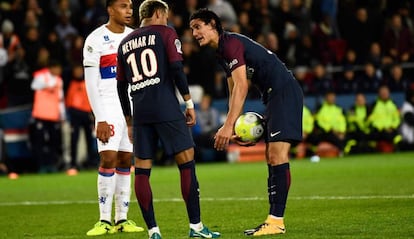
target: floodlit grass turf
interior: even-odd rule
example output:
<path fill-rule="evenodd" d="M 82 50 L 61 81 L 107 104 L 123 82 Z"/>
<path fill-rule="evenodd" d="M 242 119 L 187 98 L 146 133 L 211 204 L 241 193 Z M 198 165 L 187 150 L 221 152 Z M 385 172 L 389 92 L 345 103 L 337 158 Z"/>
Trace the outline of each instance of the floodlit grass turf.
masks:
<path fill-rule="evenodd" d="M 414 152 L 393 154 L 350 156 L 334 159 L 323 159 L 318 163 L 312 163 L 308 160 L 291 160 L 292 183 L 285 218 L 287 231 L 285 235 L 261 237 L 258 238 L 327 238 L 414 238 Z M 29 238 L 53 239 L 66 238 L 91 238 L 84 235 L 98 219 L 98 206 L 96 202 L 96 171 L 85 171 L 74 177 L 69 177 L 62 173 L 46 175 L 23 175 L 17 180 L 10 180 L 5 177 L 0 177 L 0 239 Z M 202 217 L 203 221 L 210 229 L 220 231 L 224 239 L 249 238 L 243 235 L 243 230 L 257 226 L 265 219 L 268 210 L 266 185 L 267 169 L 264 162 L 256 163 L 231 164 L 225 163 L 198 164 L 197 169 L 200 184 Z M 178 169 L 174 167 L 154 167 L 151 178 L 155 201 L 156 216 L 164 238 L 169 239 L 188 238 L 188 225 L 184 204 L 181 200 Z M 143 227 L 144 224 L 133 192 L 131 202 L 129 217 Z M 120 234 L 103 236 L 97 238 L 148 238 L 147 233 Z"/>

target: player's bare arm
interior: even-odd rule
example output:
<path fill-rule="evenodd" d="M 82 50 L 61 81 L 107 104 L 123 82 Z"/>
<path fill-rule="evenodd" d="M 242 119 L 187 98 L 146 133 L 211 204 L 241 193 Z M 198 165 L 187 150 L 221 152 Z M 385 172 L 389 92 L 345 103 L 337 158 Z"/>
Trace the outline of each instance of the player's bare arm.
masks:
<path fill-rule="evenodd" d="M 234 124 L 241 112 L 242 112 L 245 100 L 248 90 L 248 82 L 246 76 L 246 66 L 242 65 L 233 70 L 231 78 L 232 84 L 230 95 L 229 100 L 229 109 L 226 120 L 224 124 L 218 131 L 215 136 L 215 141 L 214 146 L 217 150 L 221 151 L 226 149 L 233 135 Z"/>

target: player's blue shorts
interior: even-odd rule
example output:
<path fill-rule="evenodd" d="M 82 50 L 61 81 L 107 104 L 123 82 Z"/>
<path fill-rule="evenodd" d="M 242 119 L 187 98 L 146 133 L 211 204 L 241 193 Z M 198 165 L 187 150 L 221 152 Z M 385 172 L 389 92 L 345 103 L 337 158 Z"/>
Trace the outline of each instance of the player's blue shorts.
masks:
<path fill-rule="evenodd" d="M 154 159 L 156 151 L 159 147 L 159 142 L 161 142 L 165 155 L 171 156 L 190 148 L 194 147 L 195 145 L 192 137 L 191 130 L 186 124 L 184 117 L 182 120 L 171 121 L 145 124 L 134 124 L 134 156 L 143 159 Z"/>
<path fill-rule="evenodd" d="M 265 132 L 265 142 L 272 142 L 283 141 L 295 144 L 302 140 L 302 125 L 303 103 L 303 92 L 299 84 L 295 80 L 292 83 L 288 84 L 283 88 L 276 92 L 272 92 L 273 96 L 267 101 L 265 116 L 266 127 Z"/>

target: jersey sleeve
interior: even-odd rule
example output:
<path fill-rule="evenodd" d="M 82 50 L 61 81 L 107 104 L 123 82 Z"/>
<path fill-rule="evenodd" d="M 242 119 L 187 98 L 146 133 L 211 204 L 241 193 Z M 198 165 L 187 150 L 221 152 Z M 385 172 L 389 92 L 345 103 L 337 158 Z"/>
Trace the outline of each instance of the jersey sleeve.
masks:
<path fill-rule="evenodd" d="M 100 61 L 101 51 L 100 47 L 97 43 L 96 45 L 97 39 L 93 35 L 89 35 L 86 39 L 84 44 L 83 53 L 83 65 L 86 67 L 99 67 Z"/>
<path fill-rule="evenodd" d="M 94 44 L 98 40 L 92 35 L 90 35 L 86 38 L 83 50 L 83 60 L 85 79 L 85 84 L 87 91 L 87 95 L 94 115 L 97 122 L 105 121 L 106 118 L 103 104 L 101 104 L 99 93 L 99 82 L 101 78 L 99 67 L 100 62 L 101 50 L 98 44 Z"/>
<path fill-rule="evenodd" d="M 169 62 L 171 63 L 179 61 L 183 61 L 181 45 L 181 42 L 178 37 L 177 34 L 174 29 L 170 28 L 166 31 L 166 40 L 165 44 Z"/>
<path fill-rule="evenodd" d="M 226 37 L 228 38 L 224 39 L 222 48 L 223 50 L 223 58 L 228 65 L 228 69 L 229 69 L 231 73 L 232 71 L 240 66 L 245 65 L 244 50 L 244 46 L 241 41 L 240 41 L 234 37 Z"/>

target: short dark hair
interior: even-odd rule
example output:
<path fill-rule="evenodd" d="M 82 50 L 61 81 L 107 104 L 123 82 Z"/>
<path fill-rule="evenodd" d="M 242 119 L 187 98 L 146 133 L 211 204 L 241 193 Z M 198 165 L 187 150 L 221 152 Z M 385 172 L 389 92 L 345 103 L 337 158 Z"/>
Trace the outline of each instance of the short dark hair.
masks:
<path fill-rule="evenodd" d="M 211 23 L 212 27 L 214 27 L 220 35 L 223 31 L 223 28 L 221 22 L 221 21 L 218 15 L 212 11 L 206 8 L 202 8 L 198 10 L 191 15 L 189 21 L 191 21 L 195 19 L 199 19 L 206 24 Z M 214 23 L 213 21 L 214 19 Z"/>
<path fill-rule="evenodd" d="M 112 5 L 116 0 L 106 0 L 106 7 L 108 7 Z"/>

